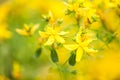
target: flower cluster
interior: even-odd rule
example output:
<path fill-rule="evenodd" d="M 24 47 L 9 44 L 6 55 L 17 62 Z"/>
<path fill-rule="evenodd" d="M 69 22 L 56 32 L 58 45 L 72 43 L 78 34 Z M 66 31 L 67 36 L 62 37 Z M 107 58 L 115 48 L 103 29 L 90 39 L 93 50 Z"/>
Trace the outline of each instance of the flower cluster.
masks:
<path fill-rule="evenodd" d="M 59 62 L 54 60 L 56 58 L 57 61 L 58 59 L 57 52 L 55 48 L 56 46 L 59 47 L 60 47 L 61 44 L 61 47 L 65 47 L 68 50 L 73 51 L 71 52 L 75 51 L 75 58 L 73 59 L 75 62 L 75 63 L 80 61 L 82 57 L 83 53 L 87 53 L 90 54 L 98 51 L 94 49 L 90 46 L 90 43 L 94 40 L 96 39 L 93 36 L 94 33 L 87 27 L 83 24 L 83 26 L 79 26 L 79 30 L 76 31 L 72 37 L 71 36 L 69 37 L 70 32 L 68 31 L 70 30 L 66 31 L 60 26 L 62 26 L 60 23 L 58 27 L 58 21 L 55 20 L 51 11 L 50 10 L 49 15 L 45 16 L 44 14 L 43 19 L 46 19 L 44 20 L 48 22 L 47 23 L 43 31 L 39 31 L 39 35 L 40 35 L 39 39 L 40 45 L 41 48 L 38 49 L 40 49 L 43 47 L 48 46 L 51 52 L 51 57 L 54 63 L 55 62 Z M 85 8 L 76 2 L 77 3 L 75 3 L 69 7 L 68 6 L 68 10 L 75 11 L 76 13 L 76 15 L 86 16 L 86 15 L 88 16 L 84 18 L 86 19 L 89 19 L 89 22 L 91 17 L 92 19 L 92 12 L 94 12 L 92 9 L 92 11 L 86 8 Z M 19 29 L 16 29 L 16 31 L 20 34 L 24 36 L 28 36 L 33 35 L 35 31 L 38 27 L 38 25 L 36 25 L 32 27 L 30 27 L 25 24 L 23 30 Z M 73 39 L 75 36 L 75 39 L 71 41 L 69 42 L 71 43 L 66 43 L 68 39 Z M 81 12 L 86 13 L 87 10 L 89 12 L 87 12 L 88 14 L 81 14 Z M 72 60 L 71 61 L 69 57 L 69 61 L 70 65 Z M 84 10 L 80 11 L 79 10 L 83 9 Z M 79 15 L 78 13 L 77 11 L 79 11 Z M 42 51 L 40 50 L 40 52 L 39 53 Z M 79 18 L 78 16 L 77 18 Z"/>

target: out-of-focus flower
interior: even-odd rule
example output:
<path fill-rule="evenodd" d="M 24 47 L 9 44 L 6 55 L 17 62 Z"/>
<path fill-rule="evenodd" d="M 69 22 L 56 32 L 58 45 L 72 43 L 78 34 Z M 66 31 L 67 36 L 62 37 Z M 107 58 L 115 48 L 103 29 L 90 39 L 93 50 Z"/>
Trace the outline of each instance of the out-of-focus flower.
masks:
<path fill-rule="evenodd" d="M 3 3 L 5 4 L 0 5 L 0 40 L 5 39 L 7 39 L 11 37 L 11 33 L 7 28 L 6 19 L 8 14 L 10 10 L 10 7 L 8 3 Z"/>
<path fill-rule="evenodd" d="M 56 18 L 50 10 L 48 14 L 49 15 L 42 15 L 45 20 L 45 22 L 46 20 L 51 27 L 58 25 L 56 24 L 61 24 L 62 22 L 62 18 Z"/>
<path fill-rule="evenodd" d="M 118 0 L 105 0 L 103 1 L 106 8 L 110 8 L 117 7 L 120 3 L 120 1 Z"/>
<path fill-rule="evenodd" d="M 16 79 L 20 79 L 21 77 L 21 68 L 19 63 L 17 62 L 13 62 L 13 67 L 12 76 Z"/>
<path fill-rule="evenodd" d="M 11 32 L 7 30 L 7 29 L 4 25 L 0 25 L 0 39 L 9 39 L 11 36 Z"/>
<path fill-rule="evenodd" d="M 83 16 L 87 18 L 85 19 L 88 19 L 90 23 L 95 22 L 97 20 L 98 16 L 96 13 L 96 9 L 88 9 L 85 16 Z"/>
<path fill-rule="evenodd" d="M 8 78 L 2 75 L 0 75 L 0 80 L 10 80 Z"/>
<path fill-rule="evenodd" d="M 92 48 L 89 48 L 89 45 L 94 39 L 90 37 L 90 36 L 87 32 L 87 30 L 81 27 L 79 31 L 76 36 L 75 41 L 77 43 L 72 44 L 68 44 L 64 45 L 65 48 L 69 50 L 73 50 L 71 51 L 76 50 L 76 60 L 78 63 L 81 59 L 84 52 L 84 51 L 88 53 L 98 52 Z"/>
<path fill-rule="evenodd" d="M 45 32 L 39 31 L 40 36 L 44 39 L 45 38 L 47 38 L 47 42 L 46 40 L 45 45 L 52 45 L 54 42 L 63 43 L 65 42 L 64 38 L 62 36 L 68 33 L 63 31 L 58 32 L 60 31 L 51 27 L 46 27 L 45 30 Z"/>
<path fill-rule="evenodd" d="M 115 13 L 115 10 L 111 9 L 110 10 L 106 12 L 101 10 L 100 12 L 100 9 L 98 13 L 101 19 L 105 25 L 106 28 L 111 31 L 114 32 L 119 29 L 120 20 L 119 16 Z M 101 22 L 101 24 L 102 24 L 102 23 Z"/>
<path fill-rule="evenodd" d="M 78 23 L 81 18 L 83 19 L 83 21 L 82 25 L 87 26 L 89 25 L 87 24 L 90 24 L 96 21 L 98 17 L 97 13 L 96 15 L 96 10 L 93 5 L 89 2 L 82 0 L 77 0 L 77 1 L 69 3 L 65 3 L 68 7 L 68 9 L 67 14 L 74 13 L 75 13 L 75 17 Z"/>
<path fill-rule="evenodd" d="M 5 21 L 7 16 L 10 10 L 10 8 L 9 4 L 5 3 L 1 5 L 0 6 L 0 23 L 6 22 Z"/>
<path fill-rule="evenodd" d="M 25 36 L 29 36 L 33 35 L 36 30 L 38 29 L 39 25 L 40 24 L 37 24 L 33 26 L 29 26 L 26 24 L 24 24 L 24 28 L 22 29 L 15 29 L 17 30 L 15 31 L 21 35 Z"/>
<path fill-rule="evenodd" d="M 42 15 L 45 20 L 48 21 L 49 24 L 52 25 L 53 25 L 53 22 L 54 24 L 56 20 L 55 19 L 53 16 L 52 12 L 50 10 L 48 14 L 49 15 Z"/>

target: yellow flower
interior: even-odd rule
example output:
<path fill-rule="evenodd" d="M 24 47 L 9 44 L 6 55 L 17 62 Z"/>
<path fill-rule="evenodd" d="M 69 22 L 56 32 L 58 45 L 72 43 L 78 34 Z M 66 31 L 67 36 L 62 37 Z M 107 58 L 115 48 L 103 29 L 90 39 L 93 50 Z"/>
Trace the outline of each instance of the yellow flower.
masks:
<path fill-rule="evenodd" d="M 16 79 L 20 79 L 21 77 L 21 68 L 19 63 L 15 61 L 14 63 L 13 61 L 13 67 L 12 76 Z"/>
<path fill-rule="evenodd" d="M 87 8 L 84 10 L 85 12 L 83 16 L 84 16 L 84 24 L 92 24 L 90 23 L 96 22 L 99 18 L 99 17 L 96 13 L 96 9 L 91 8 Z M 89 25 L 85 25 L 87 26 Z"/>
<path fill-rule="evenodd" d="M 55 17 L 54 17 L 52 12 L 50 10 L 48 14 L 49 15 L 42 15 L 44 19 L 47 19 L 45 20 L 49 22 L 48 23 L 52 26 L 54 25 L 56 21 Z"/>
<path fill-rule="evenodd" d="M 84 9 L 92 7 L 92 5 L 90 3 L 83 0 L 77 0 L 74 2 L 69 2 L 64 4 L 68 7 L 68 10 L 73 11 L 75 11 L 77 14 L 78 12 L 80 13 L 78 14 L 83 13 L 80 9 Z"/>
<path fill-rule="evenodd" d="M 99 16 L 96 14 L 96 9 L 94 9 L 94 6 L 89 2 L 82 0 L 76 0 L 76 2 L 66 3 L 65 3 L 68 7 L 68 11 L 73 12 L 75 12 L 75 16 L 77 19 L 81 17 L 83 17 L 85 23 L 85 25 L 87 20 L 87 23 L 91 23 L 95 21 L 97 20 L 95 19 Z M 83 22 L 83 24 L 84 24 L 84 23 Z"/>
<path fill-rule="evenodd" d="M 62 36 L 68 33 L 63 31 L 59 32 L 58 30 L 54 29 L 51 27 L 46 27 L 45 30 L 45 32 L 39 31 L 40 36 L 43 38 L 47 38 L 47 42 L 46 40 L 45 45 L 52 45 L 54 42 L 63 43 L 65 42 L 64 38 Z"/>
<path fill-rule="evenodd" d="M 73 2 L 70 1 L 70 2 L 64 4 L 69 8 L 67 9 L 71 12 L 75 12 L 77 15 L 79 12 L 82 13 L 84 12 L 80 10 L 83 8 L 83 1 L 79 1 Z"/>
<path fill-rule="evenodd" d="M 25 36 L 29 36 L 34 34 L 35 30 L 37 30 L 39 26 L 39 24 L 37 24 L 31 27 L 26 24 L 24 24 L 24 28 L 22 29 L 16 29 L 16 32 L 20 34 L 21 35 Z"/>
<path fill-rule="evenodd" d="M 0 39 L 7 39 L 11 37 L 11 32 L 7 30 L 6 25 L 2 24 L 0 24 Z"/>
<path fill-rule="evenodd" d="M 81 59 L 84 52 L 84 51 L 88 53 L 95 52 L 97 51 L 93 49 L 88 47 L 88 46 L 94 39 L 93 40 L 89 34 L 88 36 L 87 30 L 81 27 L 79 31 L 76 36 L 76 40 L 75 38 L 76 43 L 72 44 L 68 44 L 64 45 L 65 48 L 69 50 L 73 50 L 71 51 L 76 50 L 76 62 L 79 62 Z"/>
<path fill-rule="evenodd" d="M 0 40 L 7 39 L 11 37 L 11 33 L 7 28 L 7 26 L 6 19 L 8 15 L 10 10 L 10 6 L 9 3 L 3 3 L 5 4 L 0 4 Z"/>

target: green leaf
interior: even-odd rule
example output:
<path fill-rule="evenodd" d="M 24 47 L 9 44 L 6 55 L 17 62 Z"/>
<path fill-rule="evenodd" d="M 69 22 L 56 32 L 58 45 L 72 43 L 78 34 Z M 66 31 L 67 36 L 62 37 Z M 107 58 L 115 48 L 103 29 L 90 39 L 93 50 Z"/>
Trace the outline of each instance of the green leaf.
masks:
<path fill-rule="evenodd" d="M 51 48 L 51 55 L 50 55 L 53 62 L 55 63 L 59 61 L 58 58 L 58 56 L 56 50 L 53 48 Z"/>
<path fill-rule="evenodd" d="M 34 57 L 37 58 L 41 55 L 42 49 L 43 48 L 38 48 L 35 53 Z"/>
<path fill-rule="evenodd" d="M 73 66 L 76 64 L 76 59 L 75 61 L 76 57 L 75 51 L 73 51 L 72 50 L 71 55 L 69 59 L 69 63 L 72 67 Z"/>

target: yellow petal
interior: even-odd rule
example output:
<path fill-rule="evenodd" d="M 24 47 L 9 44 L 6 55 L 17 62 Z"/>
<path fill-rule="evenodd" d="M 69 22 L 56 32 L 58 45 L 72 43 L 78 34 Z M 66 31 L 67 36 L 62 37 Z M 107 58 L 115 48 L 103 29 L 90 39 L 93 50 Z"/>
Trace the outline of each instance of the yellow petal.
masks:
<path fill-rule="evenodd" d="M 81 43 L 81 46 L 85 47 L 89 45 L 93 40 L 91 39 L 87 40 L 85 40 L 85 41 Z"/>
<path fill-rule="evenodd" d="M 49 34 L 56 32 L 51 28 L 53 27 L 46 27 L 45 30 L 47 33 L 51 33 Z"/>
<path fill-rule="evenodd" d="M 44 44 L 47 45 L 52 45 L 54 42 L 55 41 L 54 36 L 49 36 L 49 37 L 46 43 Z"/>
<path fill-rule="evenodd" d="M 85 26 L 81 26 L 78 33 L 77 33 L 76 37 L 76 41 L 77 43 L 81 43 L 82 39 L 82 36 L 81 36 L 84 30 L 85 30 L 84 27 Z"/>
<path fill-rule="evenodd" d="M 85 47 L 84 50 L 88 53 L 94 53 L 98 51 L 92 48 Z"/>
<path fill-rule="evenodd" d="M 27 32 L 30 28 L 27 24 L 24 24 L 24 28 Z"/>
<path fill-rule="evenodd" d="M 81 43 L 81 33 L 83 32 L 79 32 L 76 36 L 76 41 L 77 43 Z"/>
<path fill-rule="evenodd" d="M 53 14 L 52 11 L 49 11 L 49 15 L 52 19 L 53 18 Z"/>
<path fill-rule="evenodd" d="M 69 50 L 74 50 L 78 48 L 78 44 L 67 44 L 69 45 L 64 45 L 65 48 Z"/>
<path fill-rule="evenodd" d="M 64 38 L 63 38 L 60 36 L 56 35 L 55 37 L 56 41 L 60 43 L 64 43 L 65 42 Z"/>
<path fill-rule="evenodd" d="M 70 33 L 68 32 L 62 31 L 57 34 L 59 35 L 64 35 Z"/>
<path fill-rule="evenodd" d="M 39 25 L 40 24 L 37 24 L 33 26 L 31 30 L 31 33 L 32 35 L 35 31 L 36 30 L 38 29 Z"/>
<path fill-rule="evenodd" d="M 85 37 L 85 35 L 86 33 L 84 32 L 86 32 L 86 28 L 85 30 L 84 26 L 81 26 L 78 33 L 77 33 L 76 37 L 76 41 L 77 43 L 81 43 L 83 41 L 83 37 Z M 82 34 L 84 33 L 85 33 L 85 34 Z"/>
<path fill-rule="evenodd" d="M 47 38 L 49 35 L 45 32 L 39 31 L 40 36 L 43 38 Z"/>
<path fill-rule="evenodd" d="M 79 47 L 76 52 L 76 62 L 79 62 L 81 60 L 83 53 L 83 49 L 80 47 Z"/>
<path fill-rule="evenodd" d="M 18 29 L 17 30 L 16 28 L 16 32 L 21 35 L 26 36 L 30 35 L 24 30 Z"/>

